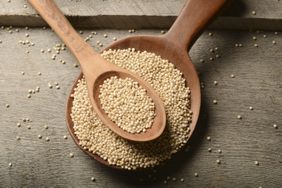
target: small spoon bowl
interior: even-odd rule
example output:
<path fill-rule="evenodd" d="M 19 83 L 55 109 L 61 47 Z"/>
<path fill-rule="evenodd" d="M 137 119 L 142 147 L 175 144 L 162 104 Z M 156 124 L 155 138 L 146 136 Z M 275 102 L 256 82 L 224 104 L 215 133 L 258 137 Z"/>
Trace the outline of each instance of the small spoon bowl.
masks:
<path fill-rule="evenodd" d="M 103 114 L 99 115 L 100 119 L 102 118 L 106 118 L 107 119 L 102 119 L 103 122 L 107 122 L 108 127 L 111 127 L 111 130 L 118 134 L 120 136 L 129 140 L 133 141 L 137 141 L 141 142 L 154 140 L 155 139 L 159 137 L 163 132 L 165 128 L 166 120 L 164 113 L 165 115 L 165 110 L 163 104 L 163 103 L 159 97 L 142 79 L 135 75 L 131 73 L 124 70 L 119 70 L 121 71 L 109 71 L 102 74 L 97 78 L 95 84 L 94 82 L 93 91 L 93 95 L 94 101 L 99 101 L 95 104 L 97 104 L 97 109 L 102 109 L 97 112 L 95 109 L 96 114 L 101 113 Z M 123 79 L 127 78 L 131 78 L 139 83 L 139 85 L 145 89 L 146 89 L 148 95 L 152 98 L 155 105 L 155 115 L 153 123 L 151 128 L 147 129 L 146 132 L 143 132 L 134 134 L 127 132 L 123 130 L 110 120 L 106 113 L 103 109 L 100 100 L 99 96 L 100 92 L 100 85 L 101 85 L 105 82 L 103 81 L 113 76 L 117 76 L 119 78 Z"/>

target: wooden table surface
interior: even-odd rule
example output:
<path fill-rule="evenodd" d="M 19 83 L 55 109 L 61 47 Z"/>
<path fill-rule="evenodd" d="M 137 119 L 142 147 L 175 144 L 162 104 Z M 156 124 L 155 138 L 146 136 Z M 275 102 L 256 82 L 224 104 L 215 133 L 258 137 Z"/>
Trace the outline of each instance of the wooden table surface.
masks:
<path fill-rule="evenodd" d="M 19 32 L 10 33 L 5 30 L 0 30 L 0 71 L 1 75 L 0 80 L 0 187 L 135 187 L 165 187 L 282 187 L 282 144 L 281 110 L 282 100 L 281 96 L 282 70 L 281 64 L 282 54 L 282 33 L 266 32 L 257 33 L 228 31 L 206 31 L 195 44 L 190 53 L 204 86 L 202 90 L 202 111 L 196 131 L 186 149 L 163 166 L 154 170 L 150 170 L 143 172 L 121 172 L 110 169 L 97 163 L 78 149 L 68 134 L 65 121 L 65 114 L 66 100 L 73 82 L 80 70 L 72 65 L 77 62 L 67 50 L 56 56 L 56 60 L 51 59 L 53 52 L 48 54 L 47 49 L 52 47 L 60 41 L 51 30 L 33 29 L 26 30 L 21 27 Z M 126 31 L 102 30 L 95 30 L 99 33 L 88 42 L 97 48 L 95 41 L 99 40 L 106 45 L 112 42 L 112 37 L 120 38 L 130 34 Z M 160 34 L 159 30 L 138 30 L 135 34 Z M 38 85 L 41 91 L 33 95 L 27 99 L 28 89 L 35 89 Z M 60 89 L 49 89 L 48 82 L 59 82 Z M 36 45 L 30 47 L 18 43 L 19 40 L 28 40 Z M 168 176 L 177 178 L 175 181 L 169 180 L 164 184 Z M 218 48 L 217 53 L 210 53 L 210 48 Z M 33 122 L 23 123 L 22 118 L 28 118 Z M 82 33 L 85 38 L 92 30 Z M 96 177 L 96 182 L 91 182 L 91 177 Z M 235 47 L 236 43 L 244 45 L 241 47 Z M 236 115 L 242 115 L 242 120 L 238 119 Z M 104 32 L 108 34 L 108 38 L 103 37 Z M 70 152 L 74 154 L 74 158 L 69 157 Z M 62 64 L 59 60 L 64 60 L 67 64 Z M 21 122 L 21 127 L 17 127 L 17 122 Z M 273 128 L 273 124 L 277 124 L 278 129 Z M 49 142 L 45 141 L 46 136 L 50 138 Z M 213 32 L 213 36 L 208 36 L 209 32 Z M 252 40 L 253 36 L 257 36 L 257 40 Z M 45 53 L 40 53 L 41 49 L 45 49 Z M 216 59 L 210 62 L 210 56 Z M 219 82 L 217 86 L 213 85 L 215 81 Z M 213 104 L 213 100 L 217 100 L 218 104 Z M 38 134 L 44 137 L 38 140 Z M 194 177 L 194 173 L 199 173 L 198 177 Z M 221 164 L 215 162 L 220 158 Z M 209 135 L 212 141 L 206 140 Z M 212 148 L 212 152 L 208 152 L 208 148 Z M 259 161 L 259 165 L 255 165 L 255 161 Z M 274 46 L 271 41 L 277 41 Z M 221 55 L 217 60 L 216 54 Z M 69 136 L 65 141 L 64 135 Z M 43 128 L 48 124 L 48 129 Z M 218 153 L 219 148 L 223 153 Z M 184 177 L 184 182 L 179 181 Z M 202 64 L 201 59 L 206 60 Z M 38 72 L 43 73 L 39 77 Z M 11 105 L 7 109 L 6 104 Z M 24 36 L 28 33 L 29 37 Z M 232 73 L 235 77 L 231 78 Z M 253 110 L 248 109 L 252 106 Z"/>
<path fill-rule="evenodd" d="M 246 0 L 239 3 L 245 3 L 245 12 L 241 15 L 221 16 L 215 30 L 206 30 L 189 52 L 199 74 L 202 84 L 202 102 L 200 119 L 195 132 L 185 149 L 163 165 L 157 168 L 139 172 L 113 170 L 98 163 L 78 149 L 68 133 L 65 121 L 66 100 L 73 83 L 81 70 L 74 66 L 77 62 L 68 50 L 63 51 L 52 61 L 52 55 L 56 53 L 52 47 L 61 42 L 50 29 L 34 28 L 27 29 L 13 27 L 10 32 L 6 27 L 0 31 L 0 187 L 121 187 L 223 187 L 278 188 L 282 187 L 282 74 L 282 32 L 275 33 L 282 23 L 281 10 L 282 2 L 274 0 L 268 1 Z M 116 13 L 123 21 L 122 27 L 166 27 L 171 24 L 184 0 L 168 0 L 143 1 L 133 0 L 129 8 L 119 9 L 119 6 L 128 4 L 128 0 L 111 1 L 56 0 L 70 18 L 76 16 L 72 23 L 85 26 L 86 21 L 80 24 L 86 17 L 94 27 L 111 27 Z M 43 24 L 29 7 L 23 9 L 24 0 L 11 0 L 11 2 L 0 3 L 0 25 L 5 24 L 41 26 Z M 161 30 L 138 30 L 132 34 L 125 30 L 92 29 L 83 31 L 82 37 L 86 37 L 93 31 L 99 33 L 88 42 L 100 52 L 101 48 L 97 46 L 96 41 L 101 41 L 105 46 L 113 41 L 113 37 L 121 38 L 128 35 L 147 34 L 159 35 Z M 271 31 L 251 31 L 221 30 L 232 27 L 240 29 L 255 28 L 264 28 Z M 28 98 L 28 90 L 40 87 L 40 92 L 32 95 Z M 48 83 L 53 84 L 57 81 L 61 89 L 49 88 Z M 18 42 L 29 40 L 35 46 L 24 45 Z M 84 16 L 75 6 L 87 10 Z M 153 5 L 160 5 L 161 9 L 152 9 Z M 27 123 L 22 122 L 26 117 L 32 121 Z M 257 10 L 256 15 L 249 14 L 253 10 Z M 215 48 L 219 48 L 214 53 L 209 50 Z M 145 22 L 155 16 L 152 22 Z M 89 8 L 93 6 L 99 4 L 98 8 Z M 73 158 L 69 157 L 71 153 L 75 154 Z M 90 181 L 93 176 L 97 181 Z M 115 23 L 112 28 L 120 25 Z M 217 105 L 212 101 L 217 99 Z M 21 128 L 16 124 L 21 122 Z M 42 140 L 37 136 L 42 134 Z M 217 165 L 217 159 L 222 162 Z M 62 65 L 61 60 L 67 62 Z M 109 35 L 106 39 L 103 34 Z M 219 82 L 216 86 L 213 81 Z M 48 47 L 52 52 L 47 52 Z M 238 119 L 239 114 L 243 119 Z M 50 141 L 45 141 L 48 136 Z M 198 172 L 198 177 L 193 176 Z M 41 53 L 42 48 L 45 52 Z"/>

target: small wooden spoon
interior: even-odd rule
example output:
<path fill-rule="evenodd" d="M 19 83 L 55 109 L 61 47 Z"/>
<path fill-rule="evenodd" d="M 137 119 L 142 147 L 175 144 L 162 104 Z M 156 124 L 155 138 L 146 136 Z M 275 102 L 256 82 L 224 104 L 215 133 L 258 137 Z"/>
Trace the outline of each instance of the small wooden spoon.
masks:
<path fill-rule="evenodd" d="M 95 52 L 93 48 L 82 39 L 73 28 L 65 17 L 53 1 L 54 0 L 29 0 L 29 2 L 39 13 L 57 34 L 65 43 L 78 60 L 87 83 L 89 97 L 95 111 L 104 124 L 108 126 L 113 131 L 120 136 L 129 140 L 136 141 L 149 141 L 158 138 L 164 130 L 166 123 L 166 116 L 164 106 L 162 101 L 152 87 L 139 77 L 126 70 L 106 61 L 99 53 Z M 113 76 L 116 76 L 120 78 L 131 78 L 139 83 L 139 85 L 146 89 L 148 95 L 153 101 L 155 105 L 155 117 L 151 128 L 150 128 L 145 132 L 133 134 L 125 131 L 119 127 L 110 119 L 102 108 L 99 98 L 100 90 L 100 85 L 103 84 L 104 80 Z"/>
<path fill-rule="evenodd" d="M 135 36 L 126 38 L 118 41 L 109 46 L 104 50 L 113 49 L 118 49 L 135 48 L 136 50 L 152 52 L 161 56 L 162 58 L 167 59 L 177 67 L 182 72 L 191 91 L 191 109 L 193 113 L 192 118 L 192 122 L 190 125 L 190 131 L 186 133 L 188 134 L 190 138 L 195 129 L 199 114 L 201 101 L 200 86 L 199 79 L 196 71 L 187 52 L 201 33 L 204 28 L 215 16 L 223 6 L 227 0 L 187 0 L 185 5 L 180 14 L 171 28 L 165 35 L 159 36 Z M 83 151 L 101 163 L 114 168 L 122 169 L 118 167 L 109 165 L 109 163 L 97 155 L 90 152 L 79 145 L 79 140 L 74 133 L 73 124 L 70 114 L 73 102 L 73 98 L 70 97 L 67 106 L 67 118 L 68 128 L 71 135 L 75 142 L 81 149 Z M 80 74 L 72 89 L 71 93 L 73 93 L 78 80 L 82 78 L 82 74 Z"/>

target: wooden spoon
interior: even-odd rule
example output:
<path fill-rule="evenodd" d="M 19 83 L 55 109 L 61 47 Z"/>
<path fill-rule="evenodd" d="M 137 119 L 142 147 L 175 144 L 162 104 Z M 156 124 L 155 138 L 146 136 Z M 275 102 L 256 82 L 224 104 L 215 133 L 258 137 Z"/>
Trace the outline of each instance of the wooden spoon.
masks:
<path fill-rule="evenodd" d="M 118 49 L 135 48 L 136 50 L 153 52 L 161 56 L 162 58 L 167 59 L 172 63 L 182 72 L 191 91 L 191 109 L 193 113 L 192 118 L 192 122 L 190 125 L 190 131 L 186 133 L 191 137 L 191 136 L 194 131 L 198 118 L 200 109 L 201 99 L 199 79 L 196 71 L 187 52 L 201 33 L 204 28 L 215 16 L 223 6 L 227 0 L 187 0 L 185 5 L 180 14 L 170 29 L 165 35 L 157 36 L 135 36 L 126 38 L 113 43 L 104 50 L 113 49 Z M 70 114 L 73 102 L 73 98 L 70 97 L 67 104 L 67 120 L 69 132 L 77 145 L 87 154 L 103 164 L 115 168 L 122 169 L 116 166 L 112 166 L 106 161 L 99 156 L 90 152 L 79 145 L 79 140 L 74 133 L 73 124 Z M 74 93 L 74 88 L 76 88 L 77 82 L 84 76 L 80 74 L 73 87 L 71 93 Z"/>
<path fill-rule="evenodd" d="M 29 0 L 29 2 L 39 13 L 57 34 L 65 43 L 78 60 L 87 83 L 88 92 L 90 100 L 95 111 L 104 124 L 108 126 L 113 131 L 120 136 L 129 140 L 136 141 L 149 141 L 158 138 L 164 130 L 166 123 L 166 116 L 164 106 L 162 101 L 152 87 L 146 83 L 143 79 L 132 73 L 113 64 L 108 62 L 79 36 L 56 5 L 52 0 Z M 134 134 L 127 132 L 119 127 L 110 119 L 102 108 L 99 97 L 100 91 L 100 85 L 103 84 L 104 80 L 113 76 L 116 76 L 120 78 L 131 78 L 139 83 L 139 85 L 146 89 L 148 95 L 153 101 L 155 105 L 155 117 L 151 128 L 144 132 Z"/>

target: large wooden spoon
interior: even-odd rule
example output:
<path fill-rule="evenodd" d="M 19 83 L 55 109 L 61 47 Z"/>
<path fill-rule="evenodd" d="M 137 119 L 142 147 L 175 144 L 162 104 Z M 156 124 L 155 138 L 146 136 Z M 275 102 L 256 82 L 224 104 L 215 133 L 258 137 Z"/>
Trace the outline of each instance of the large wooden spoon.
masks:
<path fill-rule="evenodd" d="M 191 109 L 193 113 L 192 118 L 192 122 L 190 125 L 190 131 L 186 133 L 188 134 L 190 138 L 195 129 L 199 114 L 201 101 L 200 86 L 198 76 L 196 71 L 187 52 L 201 33 L 205 26 L 210 22 L 223 6 L 227 0 L 187 0 L 185 5 L 180 14 L 171 28 L 165 35 L 157 36 L 135 36 L 126 38 L 118 41 L 109 46 L 104 50 L 113 49 L 118 49 L 135 48 L 136 50 L 153 52 L 161 56 L 162 58 L 167 59 L 171 62 L 182 72 L 191 91 Z M 73 100 L 70 96 L 67 106 L 67 120 L 69 132 L 77 145 L 86 153 L 101 163 L 109 166 L 109 163 L 100 157 L 84 149 L 79 145 L 79 141 L 75 134 L 74 135 L 73 123 L 70 116 Z M 71 93 L 73 93 L 78 80 L 82 78 L 82 74 L 80 74 L 72 89 Z M 120 169 L 119 167 L 111 166 L 111 167 Z"/>
<path fill-rule="evenodd" d="M 162 101 L 152 87 L 139 77 L 138 76 L 107 61 L 79 36 L 53 1 L 54 0 L 28 0 L 31 4 L 39 13 L 57 34 L 65 43 L 78 60 L 87 83 L 89 97 L 95 111 L 104 124 L 121 137 L 134 141 L 149 141 L 155 139 L 161 135 L 166 125 L 166 116 L 164 106 Z M 147 129 L 145 132 L 133 134 L 125 131 L 116 125 L 106 114 L 101 105 L 99 97 L 100 91 L 100 85 L 103 84 L 104 80 L 115 75 L 120 78 L 131 78 L 139 83 L 139 85 L 146 89 L 148 95 L 153 101 L 155 105 L 155 117 L 151 128 Z"/>

